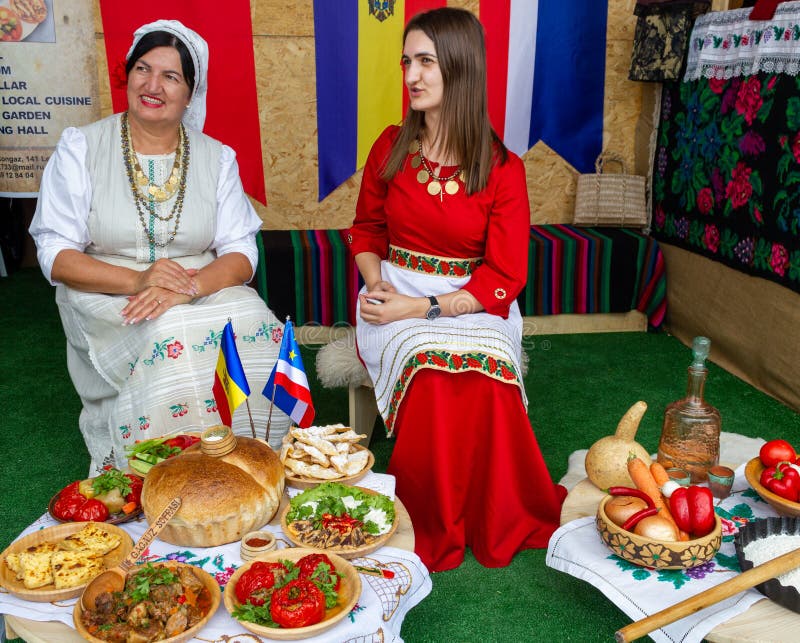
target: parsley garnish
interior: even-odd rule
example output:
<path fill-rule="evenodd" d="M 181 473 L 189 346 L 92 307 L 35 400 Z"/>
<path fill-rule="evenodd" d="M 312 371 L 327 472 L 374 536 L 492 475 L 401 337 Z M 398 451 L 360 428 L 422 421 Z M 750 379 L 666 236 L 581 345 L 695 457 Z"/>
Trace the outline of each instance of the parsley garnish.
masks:
<path fill-rule="evenodd" d="M 131 493 L 130 479 L 121 471 L 117 469 L 110 469 L 105 471 L 99 476 L 93 479 L 92 486 L 96 495 L 102 495 L 116 488 L 120 489 L 120 494 L 124 497 Z"/>
<path fill-rule="evenodd" d="M 155 567 L 151 563 L 147 563 L 134 573 L 128 580 L 130 594 L 131 600 L 135 603 L 141 602 L 149 597 L 150 591 L 152 585 L 169 585 L 179 582 L 179 577 L 175 574 L 165 567 Z"/>

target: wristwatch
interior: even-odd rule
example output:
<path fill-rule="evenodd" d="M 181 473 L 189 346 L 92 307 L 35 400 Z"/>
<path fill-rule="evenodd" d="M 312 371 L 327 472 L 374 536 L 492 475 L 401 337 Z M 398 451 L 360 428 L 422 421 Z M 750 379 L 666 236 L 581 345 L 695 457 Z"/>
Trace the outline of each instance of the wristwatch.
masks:
<path fill-rule="evenodd" d="M 427 296 L 428 300 L 429 300 L 431 305 L 426 313 L 426 318 L 431 321 L 437 319 L 441 314 L 441 309 L 438 301 L 435 296 Z"/>

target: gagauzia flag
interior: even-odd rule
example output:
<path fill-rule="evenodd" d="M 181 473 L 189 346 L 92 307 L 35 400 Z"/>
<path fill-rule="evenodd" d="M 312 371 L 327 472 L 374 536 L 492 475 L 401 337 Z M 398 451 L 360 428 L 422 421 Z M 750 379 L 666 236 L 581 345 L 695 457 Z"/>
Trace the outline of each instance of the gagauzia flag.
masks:
<path fill-rule="evenodd" d="M 303 428 L 310 426 L 313 421 L 315 414 L 307 378 L 300 352 L 293 330 L 293 325 L 291 321 L 287 321 L 285 325 L 278 358 L 263 390 L 263 395 L 292 419 L 294 423 Z"/>
<path fill-rule="evenodd" d="M 249 386 L 236 348 L 234 334 L 230 320 L 225 326 L 223 332 L 212 391 L 220 418 L 224 425 L 231 426 L 232 416 L 236 408 L 247 399 L 250 393 Z"/>

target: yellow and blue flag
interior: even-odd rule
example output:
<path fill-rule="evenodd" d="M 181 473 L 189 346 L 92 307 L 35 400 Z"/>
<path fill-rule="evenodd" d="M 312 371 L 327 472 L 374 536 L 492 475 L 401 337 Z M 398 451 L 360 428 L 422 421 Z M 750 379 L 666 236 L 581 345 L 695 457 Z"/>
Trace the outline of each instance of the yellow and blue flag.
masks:
<path fill-rule="evenodd" d="M 445 5 L 445 0 L 314 0 L 317 96 L 319 196 L 320 201 L 364 165 L 372 144 L 387 125 L 399 123 L 402 119 L 405 93 L 401 66 L 402 36 L 406 22 L 418 12 Z"/>
<path fill-rule="evenodd" d="M 233 412 L 251 393 L 235 343 L 235 338 L 231 323 L 229 320 L 224 327 L 212 391 L 220 418 L 224 425 L 231 426 Z"/>

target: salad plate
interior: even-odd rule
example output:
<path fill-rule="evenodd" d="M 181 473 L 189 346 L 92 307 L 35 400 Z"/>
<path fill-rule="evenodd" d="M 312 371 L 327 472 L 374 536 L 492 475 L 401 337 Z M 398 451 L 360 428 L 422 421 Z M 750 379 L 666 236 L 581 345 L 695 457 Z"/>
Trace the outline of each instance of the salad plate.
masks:
<path fill-rule="evenodd" d="M 395 501 L 384 495 L 363 487 L 342 485 L 336 482 L 327 482 L 305 491 L 293 497 L 281 513 L 281 528 L 288 539 L 298 547 L 312 547 L 336 554 L 347 559 L 368 555 L 380 548 L 393 536 L 399 526 Z"/>

